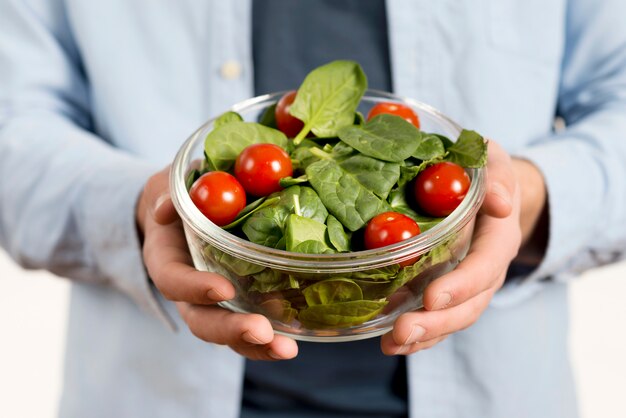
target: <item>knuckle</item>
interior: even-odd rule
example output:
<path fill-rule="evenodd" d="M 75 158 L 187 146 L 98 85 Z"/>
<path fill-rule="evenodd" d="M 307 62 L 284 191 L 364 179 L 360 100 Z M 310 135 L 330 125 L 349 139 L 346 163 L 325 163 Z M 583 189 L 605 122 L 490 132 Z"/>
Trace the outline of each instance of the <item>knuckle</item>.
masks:
<path fill-rule="evenodd" d="M 470 307 L 469 312 L 467 316 L 467 319 L 463 325 L 460 329 L 463 330 L 468 328 L 472 325 L 478 321 L 484 310 L 484 306 L 481 300 L 481 303 L 475 303 Z"/>
<path fill-rule="evenodd" d="M 177 301 L 174 299 L 176 299 L 173 293 L 169 290 L 167 286 L 160 286 L 162 287 L 157 286 L 162 296 L 167 300 L 172 301 Z"/>
<path fill-rule="evenodd" d="M 153 280 L 161 292 L 164 298 L 171 301 L 178 301 L 177 293 L 173 284 L 175 282 L 171 279 L 176 276 L 173 275 L 174 263 L 170 262 L 155 270 Z"/>
<path fill-rule="evenodd" d="M 193 325 L 187 324 L 188 328 L 192 335 L 201 340 L 206 341 L 208 342 L 205 337 L 203 333 L 195 326 Z"/>
<path fill-rule="evenodd" d="M 159 174 L 157 173 L 158 174 L 154 174 L 148 178 L 144 187 L 144 194 L 148 197 L 154 196 L 154 192 L 158 183 L 158 178 Z"/>
<path fill-rule="evenodd" d="M 192 334 L 198 338 L 205 340 L 205 338 L 199 325 L 200 324 L 199 317 L 199 310 L 191 306 L 187 311 L 183 318 L 189 329 Z"/>
<path fill-rule="evenodd" d="M 477 321 L 477 317 L 473 317 L 469 319 L 466 322 L 460 326 L 457 331 L 461 331 L 465 330 L 469 328 Z"/>
<path fill-rule="evenodd" d="M 411 313 L 405 313 L 398 318 L 395 323 L 393 329 L 392 334 L 392 338 L 395 343 L 401 345 L 407 340 L 410 335 L 411 323 L 414 322 L 414 315 Z"/>

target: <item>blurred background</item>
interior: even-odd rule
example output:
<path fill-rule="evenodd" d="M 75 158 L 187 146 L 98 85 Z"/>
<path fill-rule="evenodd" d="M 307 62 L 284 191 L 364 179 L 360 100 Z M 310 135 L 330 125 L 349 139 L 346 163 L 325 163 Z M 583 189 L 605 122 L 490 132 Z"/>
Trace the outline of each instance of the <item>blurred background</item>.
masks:
<path fill-rule="evenodd" d="M 69 297 L 69 283 L 44 272 L 27 272 L 20 269 L 0 250 L 0 329 L 2 333 L 0 345 L 0 418 L 49 418 L 56 417 L 62 380 L 64 341 Z M 590 271 L 570 285 L 572 324 L 570 342 L 570 354 L 575 370 L 582 418 L 626 418 L 626 404 L 623 400 L 623 392 L 626 387 L 626 329 L 623 324 L 626 319 L 626 262 Z"/>

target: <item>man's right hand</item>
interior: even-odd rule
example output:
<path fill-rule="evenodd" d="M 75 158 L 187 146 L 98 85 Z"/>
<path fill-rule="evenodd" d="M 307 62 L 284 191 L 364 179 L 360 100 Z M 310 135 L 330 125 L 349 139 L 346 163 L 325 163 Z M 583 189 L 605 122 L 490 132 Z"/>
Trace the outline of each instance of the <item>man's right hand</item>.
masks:
<path fill-rule="evenodd" d="M 289 359 L 296 356 L 298 349 L 295 341 L 285 336 L 275 335 L 269 322 L 263 315 L 234 313 L 218 306 L 215 303 L 233 298 L 235 294 L 235 290 L 231 283 L 221 275 L 199 271 L 194 268 L 182 227 L 182 222 L 176 212 L 170 197 L 169 188 L 169 166 L 149 179 L 138 201 L 136 216 L 138 227 L 143 237 L 143 258 L 149 275 L 157 288 L 166 299 L 175 302 L 181 317 L 195 336 L 205 341 L 228 346 L 241 355 L 254 360 L 272 360 Z"/>

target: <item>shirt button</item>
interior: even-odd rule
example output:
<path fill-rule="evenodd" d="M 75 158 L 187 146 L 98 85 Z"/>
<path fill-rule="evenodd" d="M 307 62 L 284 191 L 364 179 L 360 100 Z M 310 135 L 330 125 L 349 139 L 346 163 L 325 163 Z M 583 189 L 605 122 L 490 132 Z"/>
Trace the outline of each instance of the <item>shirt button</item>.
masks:
<path fill-rule="evenodd" d="M 238 62 L 233 60 L 229 60 L 224 63 L 221 67 L 220 72 L 223 79 L 230 80 L 234 80 L 240 77 L 242 70 L 241 64 Z"/>

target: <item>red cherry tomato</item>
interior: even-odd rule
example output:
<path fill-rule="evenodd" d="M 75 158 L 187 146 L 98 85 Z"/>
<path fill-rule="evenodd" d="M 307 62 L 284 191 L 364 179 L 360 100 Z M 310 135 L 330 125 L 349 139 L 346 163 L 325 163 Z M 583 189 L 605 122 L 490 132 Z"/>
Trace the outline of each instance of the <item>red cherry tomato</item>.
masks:
<path fill-rule="evenodd" d="M 419 234 L 420 230 L 418 225 L 414 220 L 403 214 L 396 212 L 386 212 L 376 216 L 369 221 L 366 227 L 364 236 L 366 249 L 374 249 L 394 244 L 403 241 Z"/>
<path fill-rule="evenodd" d="M 196 180 L 192 186 L 189 193 L 192 200 L 198 209 L 210 220 L 218 226 L 223 226 L 233 221 L 241 210 L 246 206 L 246 198 L 245 191 L 237 179 L 228 173 L 220 171 L 206 173 Z"/>
<path fill-rule="evenodd" d="M 386 212 L 376 216 L 369 221 L 366 227 L 364 235 L 365 247 L 368 249 L 374 249 L 394 244 L 406 240 L 421 233 L 418 224 L 413 220 L 407 216 L 396 212 Z M 399 263 L 402 268 L 413 264 L 420 258 L 418 256 Z"/>
<path fill-rule="evenodd" d="M 287 152 L 280 147 L 273 144 L 264 143 L 250 145 L 243 150 L 236 159 L 234 172 L 236 177 L 248 194 L 258 197 L 266 196 L 282 189 L 279 184 L 280 178 L 291 176 L 293 172 L 291 160 Z"/>
<path fill-rule="evenodd" d="M 433 165 L 427 168 L 419 174 L 415 182 L 414 187 L 415 198 L 417 203 L 423 210 L 426 214 L 436 217 L 441 217 L 449 215 L 459 205 L 466 195 L 470 185 L 471 180 L 465 170 L 460 166 L 454 163 L 448 162 L 442 162 Z"/>
<path fill-rule="evenodd" d="M 294 137 L 303 129 L 304 123 L 290 114 L 289 110 L 296 97 L 297 91 L 293 90 L 285 94 L 278 102 L 275 109 L 275 114 L 276 124 L 279 130 L 283 132 L 287 137 L 292 138 Z"/>
<path fill-rule="evenodd" d="M 390 114 L 398 116 L 403 118 L 413 125 L 419 129 L 420 127 L 420 122 L 418 117 L 416 113 L 409 107 L 405 105 L 396 103 L 386 102 L 382 102 L 375 105 L 369 112 L 367 118 L 368 121 L 374 117 L 380 114 Z"/>

